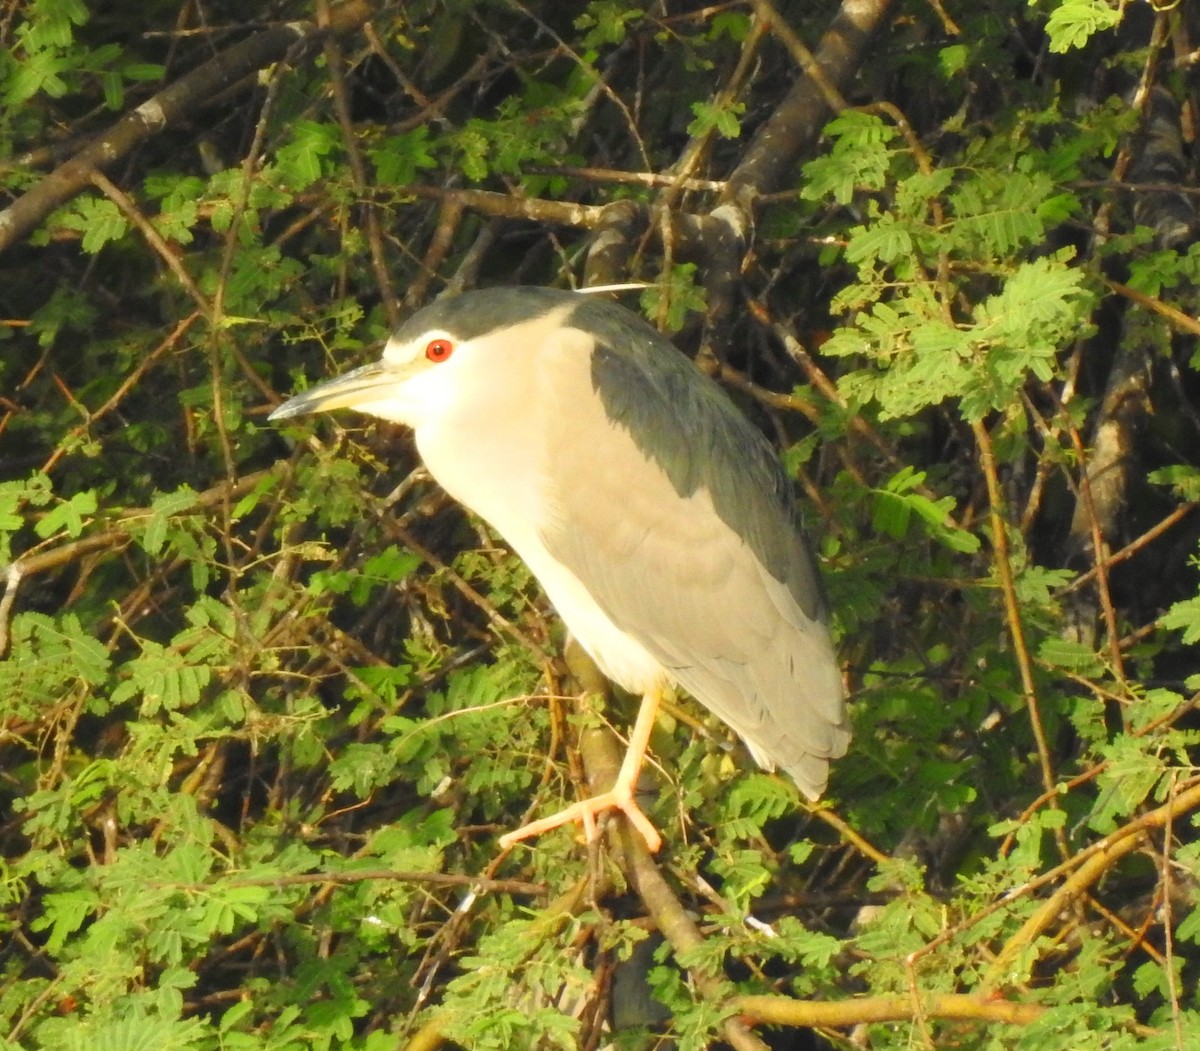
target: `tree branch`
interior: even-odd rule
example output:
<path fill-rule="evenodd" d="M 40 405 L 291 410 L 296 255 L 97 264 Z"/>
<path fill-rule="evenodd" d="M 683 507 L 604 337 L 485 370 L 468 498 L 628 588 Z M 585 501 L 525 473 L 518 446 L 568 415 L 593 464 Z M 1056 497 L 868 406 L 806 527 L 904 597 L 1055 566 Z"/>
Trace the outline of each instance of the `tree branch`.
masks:
<path fill-rule="evenodd" d="M 1080 895 L 1119 860 L 1143 845 L 1145 832 L 1164 827 L 1174 818 L 1200 807 L 1200 785 L 1193 781 L 1158 808 L 1145 814 L 1087 849 L 1085 859 L 1054 893 L 1028 918 L 1019 931 L 1008 940 L 992 963 L 981 984 L 982 989 L 991 989 L 1010 981 L 1010 973 L 1026 948 L 1032 946 L 1038 936 L 1056 920 L 1076 897 Z"/>
<path fill-rule="evenodd" d="M 822 39 L 812 62 L 804 64 L 805 72 L 767 121 L 759 128 L 746 151 L 742 161 L 728 179 L 722 202 L 736 202 L 746 211 L 754 197 L 774 189 L 804 150 L 814 141 L 831 110 L 830 98 L 845 86 L 858 69 L 869 40 L 883 23 L 892 0 L 843 0 L 841 9 Z M 754 7 L 760 17 L 766 17 L 775 28 L 783 21 L 764 0 L 755 0 Z"/>
<path fill-rule="evenodd" d="M 308 22 L 294 22 L 272 27 L 243 40 L 191 71 L 129 112 L 99 138 L 95 139 L 0 212 L 0 253 L 19 242 L 47 216 L 90 184 L 93 172 L 112 166 L 140 143 L 178 122 L 181 118 L 208 102 L 212 96 L 245 76 L 283 58 L 296 43 L 313 41 L 327 32 L 340 35 L 359 29 L 373 13 L 366 0 L 350 0 L 332 11 L 328 31 Z"/>
<path fill-rule="evenodd" d="M 761 1023 L 802 1027 L 844 1028 L 862 1024 L 911 1020 L 914 1016 L 913 1003 L 910 997 L 871 997 L 835 1002 L 815 1002 L 780 996 L 739 996 L 734 1002 L 739 1013 Z M 1040 1005 L 1020 1003 L 962 994 L 940 994 L 922 1003 L 923 1017 L 948 1020 L 1030 1024 L 1042 1016 L 1047 1008 Z"/>
<path fill-rule="evenodd" d="M 623 871 L 656 927 L 678 956 L 704 945 L 703 934 L 665 880 L 641 837 L 622 816 L 613 820 L 609 841 Z M 622 761 L 621 748 L 614 735 L 605 727 L 588 727 L 580 734 L 580 748 L 589 790 L 594 793 L 606 791 L 616 780 Z M 571 672 L 586 689 L 604 689 L 604 681 L 590 658 L 576 645 L 568 647 L 566 656 Z M 724 1040 L 737 1051 L 767 1051 L 766 1045 L 739 1019 L 731 1017 L 722 1022 Z M 718 1001 L 726 998 L 727 990 L 720 978 L 698 970 L 690 970 L 689 974 L 697 990 L 709 1000 Z"/>

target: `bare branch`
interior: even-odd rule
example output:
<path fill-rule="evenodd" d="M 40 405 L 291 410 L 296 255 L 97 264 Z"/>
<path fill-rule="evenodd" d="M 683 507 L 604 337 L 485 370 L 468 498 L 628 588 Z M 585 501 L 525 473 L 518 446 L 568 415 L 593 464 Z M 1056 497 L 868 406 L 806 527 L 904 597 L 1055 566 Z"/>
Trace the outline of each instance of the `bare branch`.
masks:
<path fill-rule="evenodd" d="M 739 996 L 735 1001 L 738 1012 L 761 1023 L 805 1027 L 845 1027 L 891 1021 L 907 1021 L 914 1017 L 913 1003 L 909 997 L 873 997 L 834 1002 L 805 1001 L 781 996 Z M 923 1017 L 947 1020 L 1029 1024 L 1042 1016 L 1047 1008 L 1042 1006 L 960 994 L 943 994 L 931 998 L 921 1005 Z"/>
<path fill-rule="evenodd" d="M 739 165 L 728 179 L 723 201 L 736 201 L 745 209 L 754 197 L 774 190 L 803 151 L 814 141 L 831 110 L 830 91 L 844 88 L 858 68 L 871 38 L 884 22 L 892 0 L 844 0 L 839 13 L 822 39 L 812 63 L 768 120 L 758 130 Z M 779 24 L 779 16 L 762 0 L 755 0 L 756 12 Z"/>

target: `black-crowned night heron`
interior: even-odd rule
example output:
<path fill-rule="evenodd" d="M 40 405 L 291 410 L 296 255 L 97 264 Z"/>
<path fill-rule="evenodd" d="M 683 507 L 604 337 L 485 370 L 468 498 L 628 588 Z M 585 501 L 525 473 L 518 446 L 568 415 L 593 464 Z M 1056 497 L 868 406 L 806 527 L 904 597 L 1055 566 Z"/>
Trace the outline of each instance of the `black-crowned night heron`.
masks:
<path fill-rule="evenodd" d="M 319 385 L 277 407 L 272 420 L 344 406 L 410 426 L 427 469 L 448 493 L 492 525 L 525 561 L 576 639 L 610 679 L 644 698 L 617 781 L 611 790 L 505 836 L 506 844 L 576 819 L 592 832 L 595 813 L 619 807 L 655 850 L 661 838 L 632 798 L 662 691 L 678 683 L 737 732 L 761 767 L 784 769 L 808 797 L 816 799 L 826 786 L 829 760 L 845 753 L 849 739 L 842 687 L 815 565 L 796 522 L 790 486 L 771 448 L 719 388 L 642 319 L 606 299 L 570 291 L 518 287 L 481 290 L 439 300 L 414 314 L 388 341 L 381 360 Z"/>

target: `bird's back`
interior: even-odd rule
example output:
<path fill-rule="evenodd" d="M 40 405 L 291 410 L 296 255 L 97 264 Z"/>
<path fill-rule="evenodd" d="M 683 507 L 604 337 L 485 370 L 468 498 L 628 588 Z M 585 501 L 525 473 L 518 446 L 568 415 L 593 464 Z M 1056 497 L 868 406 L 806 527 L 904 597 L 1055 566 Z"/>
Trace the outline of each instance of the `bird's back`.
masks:
<path fill-rule="evenodd" d="M 562 402 L 547 417 L 547 483 L 557 510 L 540 535 L 551 557 L 568 569 L 613 624 L 654 658 L 668 674 L 742 736 L 760 765 L 784 768 L 809 796 L 818 796 L 826 784 L 828 760 L 844 753 L 849 739 L 841 681 L 828 628 L 825 602 L 811 555 L 795 520 L 789 485 L 770 446 L 722 392 L 655 331 L 621 308 L 601 300 L 583 299 L 571 317 L 594 341 L 585 374 L 569 354 L 578 354 L 579 340 L 555 366 L 563 374 L 551 385 Z M 559 610 L 585 648 L 591 649 L 585 624 L 573 623 L 570 609 Z"/>

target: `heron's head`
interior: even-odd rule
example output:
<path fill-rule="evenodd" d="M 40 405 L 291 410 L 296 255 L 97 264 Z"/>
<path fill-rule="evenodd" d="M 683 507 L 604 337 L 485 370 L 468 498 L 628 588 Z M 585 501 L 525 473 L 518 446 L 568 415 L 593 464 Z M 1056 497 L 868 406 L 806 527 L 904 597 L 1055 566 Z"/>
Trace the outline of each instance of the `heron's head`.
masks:
<path fill-rule="evenodd" d="M 269 418 L 275 420 L 340 408 L 350 408 L 417 429 L 465 405 L 533 396 L 523 388 L 538 355 L 579 344 L 579 333 L 568 320 L 579 298 L 576 293 L 540 288 L 523 287 L 486 289 L 445 298 L 415 313 L 388 339 L 380 360 L 314 386 L 277 407 Z"/>

